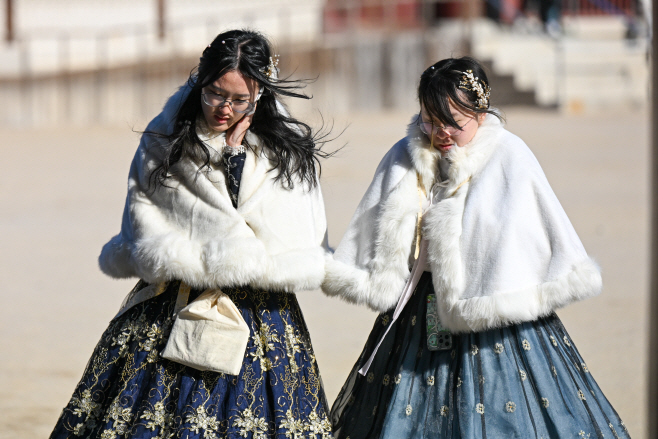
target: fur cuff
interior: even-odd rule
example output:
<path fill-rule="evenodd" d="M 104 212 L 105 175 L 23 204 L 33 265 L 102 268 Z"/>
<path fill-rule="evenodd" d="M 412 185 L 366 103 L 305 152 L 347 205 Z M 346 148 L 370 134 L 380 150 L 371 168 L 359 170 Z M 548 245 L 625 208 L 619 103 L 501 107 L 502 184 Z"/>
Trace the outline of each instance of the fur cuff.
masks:
<path fill-rule="evenodd" d="M 384 312 L 392 308 L 396 305 L 403 290 L 408 276 L 401 276 L 393 270 L 370 274 L 365 271 L 332 259 L 328 261 L 325 267 L 325 277 L 322 287 L 323 292 L 330 296 L 338 296 L 347 302 L 366 305 L 376 312 Z"/>
<path fill-rule="evenodd" d="M 458 300 L 452 307 L 440 307 L 439 312 L 441 321 L 444 326 L 454 333 L 481 331 L 537 319 L 549 315 L 556 309 L 573 302 L 598 295 L 601 291 L 602 285 L 602 280 L 599 267 L 592 259 L 588 259 L 574 266 L 571 272 L 558 279 L 544 283 L 538 286 L 514 292 L 497 294 L 489 296 Z"/>

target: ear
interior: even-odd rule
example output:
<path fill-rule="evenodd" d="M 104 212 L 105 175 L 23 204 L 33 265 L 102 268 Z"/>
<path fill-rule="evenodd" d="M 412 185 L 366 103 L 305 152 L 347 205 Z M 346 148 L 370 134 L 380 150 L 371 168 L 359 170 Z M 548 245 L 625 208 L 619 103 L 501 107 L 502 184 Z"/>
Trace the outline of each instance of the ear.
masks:
<path fill-rule="evenodd" d="M 476 116 L 476 118 L 479 126 L 480 125 L 484 122 L 484 121 L 486 117 L 487 113 L 478 113 Z"/>

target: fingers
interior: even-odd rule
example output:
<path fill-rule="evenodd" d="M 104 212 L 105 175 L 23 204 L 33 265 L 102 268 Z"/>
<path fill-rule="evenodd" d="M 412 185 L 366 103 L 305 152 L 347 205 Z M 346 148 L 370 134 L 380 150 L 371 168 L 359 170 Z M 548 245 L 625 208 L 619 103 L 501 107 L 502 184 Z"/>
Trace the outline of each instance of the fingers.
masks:
<path fill-rule="evenodd" d="M 237 146 L 241 145 L 245 134 L 251 123 L 253 115 L 246 115 L 226 131 L 227 135 L 226 140 L 228 145 L 233 146 Z"/>

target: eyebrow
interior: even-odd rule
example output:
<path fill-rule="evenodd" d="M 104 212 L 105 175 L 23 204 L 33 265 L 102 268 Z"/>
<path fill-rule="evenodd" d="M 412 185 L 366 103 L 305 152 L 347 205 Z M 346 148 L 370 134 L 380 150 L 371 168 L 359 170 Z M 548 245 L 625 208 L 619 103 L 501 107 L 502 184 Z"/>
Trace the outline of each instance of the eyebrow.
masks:
<path fill-rule="evenodd" d="M 230 94 L 231 93 L 221 88 L 216 87 L 212 84 L 208 86 L 211 90 L 212 91 L 216 91 L 222 93 Z M 234 94 L 233 96 L 244 98 L 248 98 L 252 95 L 248 94 Z"/>

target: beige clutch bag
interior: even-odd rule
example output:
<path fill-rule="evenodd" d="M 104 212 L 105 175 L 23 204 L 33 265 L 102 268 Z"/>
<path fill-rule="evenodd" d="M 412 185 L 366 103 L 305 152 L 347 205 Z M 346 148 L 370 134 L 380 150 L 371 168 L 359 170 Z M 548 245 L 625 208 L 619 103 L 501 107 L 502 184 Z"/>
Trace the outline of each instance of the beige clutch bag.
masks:
<path fill-rule="evenodd" d="M 190 304 L 180 310 L 174 323 L 166 346 L 160 355 L 164 358 L 204 371 L 206 370 L 234 375 L 238 375 L 241 369 L 250 333 L 249 328 L 238 309 L 230 298 L 219 289 L 208 289 Z"/>

